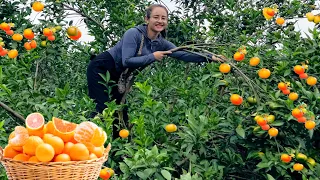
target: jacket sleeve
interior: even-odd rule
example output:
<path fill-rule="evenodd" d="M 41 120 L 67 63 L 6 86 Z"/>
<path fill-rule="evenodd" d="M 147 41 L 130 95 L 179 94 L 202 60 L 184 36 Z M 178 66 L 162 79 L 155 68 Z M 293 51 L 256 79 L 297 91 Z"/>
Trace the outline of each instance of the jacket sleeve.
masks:
<path fill-rule="evenodd" d="M 147 55 L 135 57 L 137 52 L 137 50 L 140 46 L 141 33 L 135 28 L 132 28 L 125 32 L 125 33 L 122 40 L 123 41 L 122 46 L 122 63 L 125 68 L 133 68 L 145 66 L 150 64 L 154 62 L 155 61 L 155 57 L 152 53 Z"/>
<path fill-rule="evenodd" d="M 211 56 L 213 55 L 207 54 L 202 54 L 208 57 L 206 58 L 204 57 L 193 53 L 182 51 L 184 50 L 179 50 L 181 51 L 176 51 L 171 54 L 168 54 L 170 57 L 185 61 L 186 62 L 211 62 Z M 176 46 L 172 43 L 166 40 L 164 40 L 164 46 L 165 50 L 168 50 L 176 48 Z"/>

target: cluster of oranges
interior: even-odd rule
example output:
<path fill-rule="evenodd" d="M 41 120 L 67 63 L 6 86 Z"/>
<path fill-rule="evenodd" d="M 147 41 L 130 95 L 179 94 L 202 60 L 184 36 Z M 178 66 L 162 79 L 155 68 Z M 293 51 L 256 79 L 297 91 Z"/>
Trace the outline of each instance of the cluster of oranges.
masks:
<path fill-rule="evenodd" d="M 260 126 L 262 130 L 267 131 L 268 131 L 268 134 L 272 137 L 276 137 L 278 134 L 278 129 L 274 127 L 270 128 L 270 127 L 269 123 L 270 124 L 275 121 L 275 116 L 273 115 L 268 114 L 264 114 L 262 115 L 258 115 L 254 117 L 254 119 L 259 126 Z"/>
<path fill-rule="evenodd" d="M 307 79 L 306 81 L 308 85 L 312 86 L 316 84 L 317 83 L 317 79 L 315 77 L 311 76 L 310 76 L 305 72 L 306 66 L 296 65 L 293 69 L 296 74 L 299 75 L 300 80 L 301 79 Z"/>
<path fill-rule="evenodd" d="M 312 166 L 315 166 L 316 163 L 314 159 L 310 157 L 307 157 L 305 154 L 299 153 L 297 155 L 291 154 L 281 154 L 281 156 L 280 158 L 283 163 L 290 163 L 293 159 L 294 158 L 296 162 L 294 162 L 292 168 L 296 171 L 301 171 L 305 168 L 304 167 L 303 163 L 308 163 Z"/>
<path fill-rule="evenodd" d="M 277 14 L 278 10 L 277 7 L 278 9 L 277 5 L 272 5 L 271 7 L 267 7 L 263 8 L 262 12 L 264 17 L 265 17 L 266 20 L 270 20 Z M 278 17 L 275 22 L 279 25 L 283 25 L 285 23 L 285 19 L 282 17 Z"/>
<path fill-rule="evenodd" d="M 306 105 L 304 104 L 300 106 L 299 106 L 294 109 L 293 109 L 291 113 L 294 118 L 300 123 L 304 123 L 305 124 L 305 128 L 309 130 L 313 130 L 315 128 L 316 124 L 314 120 L 315 118 L 314 114 L 306 109 Z"/>
<path fill-rule="evenodd" d="M 291 83 L 279 82 L 278 85 L 279 90 L 281 90 L 281 91 L 284 95 L 288 95 L 288 98 L 293 101 L 297 100 L 299 96 L 297 93 L 293 92 L 292 93 L 288 87 L 288 83 L 289 84 Z"/>
<path fill-rule="evenodd" d="M 309 12 L 307 14 L 306 12 L 306 17 L 309 22 L 314 22 L 316 24 L 320 23 L 320 15 L 314 15 L 313 13 Z"/>

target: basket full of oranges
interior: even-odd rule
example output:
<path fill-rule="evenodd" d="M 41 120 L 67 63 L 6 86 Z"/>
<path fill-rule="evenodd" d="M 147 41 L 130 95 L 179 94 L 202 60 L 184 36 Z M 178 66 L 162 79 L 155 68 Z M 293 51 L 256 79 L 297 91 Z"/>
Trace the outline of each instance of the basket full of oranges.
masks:
<path fill-rule="evenodd" d="M 14 130 L 9 137 L 8 144 L 3 150 L 0 146 L 0 161 L 5 169 L 9 180 L 18 180 L 26 179 L 31 180 L 36 179 L 43 180 L 74 179 L 81 180 L 98 179 L 101 168 L 108 158 L 108 154 L 111 148 L 110 143 L 105 149 L 104 145 L 107 139 L 105 131 L 92 122 L 87 121 L 77 124 L 53 117 L 51 121 L 45 123 L 44 117 L 39 113 L 30 113 L 26 119 L 26 127 L 20 126 L 16 126 Z"/>

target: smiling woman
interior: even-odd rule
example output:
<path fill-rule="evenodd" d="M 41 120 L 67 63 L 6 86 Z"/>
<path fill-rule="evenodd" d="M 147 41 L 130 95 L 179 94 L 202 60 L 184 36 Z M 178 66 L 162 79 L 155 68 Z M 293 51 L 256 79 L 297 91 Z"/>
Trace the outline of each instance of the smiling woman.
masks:
<path fill-rule="evenodd" d="M 132 72 L 138 72 L 134 70 L 140 70 L 157 61 L 162 61 L 167 55 L 173 58 L 179 59 L 188 62 L 212 62 L 212 55 L 208 55 L 202 56 L 186 52 L 182 50 L 171 52 L 170 50 L 177 47 L 173 44 L 165 39 L 166 32 L 166 28 L 168 24 L 168 11 L 165 6 L 158 4 L 153 4 L 146 9 L 145 20 L 146 24 L 140 25 L 127 30 L 120 41 L 112 48 L 98 55 L 90 61 L 87 70 L 87 76 L 89 95 L 96 103 L 96 112 L 92 113 L 92 116 L 103 111 L 107 107 L 104 102 L 109 102 L 115 99 L 117 104 L 121 104 L 124 103 L 125 95 L 133 81 L 133 76 Z M 109 73 L 111 82 L 107 82 L 107 86 L 100 83 L 104 81 L 100 74 L 104 74 Z M 125 109 L 122 116 L 124 121 L 128 123 L 128 117 Z M 115 139 L 118 135 L 116 127 L 114 125 L 113 133 Z M 107 94 L 109 87 L 111 90 L 111 94 Z M 113 124 L 119 124 L 116 119 Z M 113 82 L 118 82 L 117 84 Z"/>

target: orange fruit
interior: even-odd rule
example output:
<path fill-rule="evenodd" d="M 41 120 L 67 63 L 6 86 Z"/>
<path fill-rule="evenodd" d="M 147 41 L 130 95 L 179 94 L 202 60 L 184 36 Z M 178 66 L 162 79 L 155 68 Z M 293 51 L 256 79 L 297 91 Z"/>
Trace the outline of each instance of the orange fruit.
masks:
<path fill-rule="evenodd" d="M 298 65 L 297 65 L 295 66 L 294 67 L 294 72 L 299 75 L 304 73 L 305 71 L 305 70 L 302 66 Z"/>
<path fill-rule="evenodd" d="M 50 41 L 54 41 L 55 40 L 55 36 L 54 35 L 50 35 L 46 38 Z"/>
<path fill-rule="evenodd" d="M 268 134 L 272 137 L 276 137 L 278 134 L 278 129 L 274 128 L 272 128 L 268 130 Z"/>
<path fill-rule="evenodd" d="M 286 95 L 290 94 L 290 90 L 288 89 L 284 89 L 286 90 L 282 90 L 282 92 L 285 96 Z"/>
<path fill-rule="evenodd" d="M 8 57 L 14 59 L 12 58 L 16 58 L 18 55 L 18 51 L 15 49 L 13 49 L 8 52 Z"/>
<path fill-rule="evenodd" d="M 39 145 L 38 145 L 36 149 L 36 153 L 35 154 L 38 160 L 42 162 L 50 162 L 54 157 L 55 153 L 54 149 L 50 144 L 44 143 Z"/>
<path fill-rule="evenodd" d="M 125 129 L 123 129 L 119 132 L 119 136 L 122 138 L 127 138 L 129 135 L 129 131 Z"/>
<path fill-rule="evenodd" d="M 64 144 L 64 148 L 62 153 L 69 154 L 71 147 L 75 144 L 71 142 L 67 142 Z"/>
<path fill-rule="evenodd" d="M 26 42 L 25 41 L 24 46 L 26 50 L 31 50 L 32 48 L 30 42 Z"/>
<path fill-rule="evenodd" d="M 105 168 L 103 169 L 101 169 L 99 176 L 100 178 L 104 180 L 108 180 L 111 176 L 110 172 Z"/>
<path fill-rule="evenodd" d="M 303 111 L 299 110 L 301 109 L 296 108 L 292 110 L 292 116 L 296 118 L 302 117 L 304 115 Z"/>
<path fill-rule="evenodd" d="M 76 141 L 82 143 L 87 144 L 91 144 L 97 147 L 103 146 L 106 140 L 107 140 L 107 136 L 105 132 L 99 127 L 95 124 L 89 121 L 87 121 L 79 124 L 77 128 L 75 129 L 74 138 Z"/>
<path fill-rule="evenodd" d="M 80 30 L 78 30 L 77 35 L 73 36 L 68 36 L 71 38 L 69 39 L 76 40 L 77 40 L 81 38 L 82 34 Z"/>
<path fill-rule="evenodd" d="M 64 142 L 68 142 L 73 138 L 75 130 L 77 126 L 77 124 L 70 122 L 54 117 L 53 116 L 52 120 L 54 127 L 54 135 L 55 135 L 61 138 Z"/>
<path fill-rule="evenodd" d="M 309 120 L 305 122 L 305 128 L 309 130 L 311 130 L 315 128 L 316 124 L 314 121 Z"/>
<path fill-rule="evenodd" d="M 44 138 L 44 142 L 51 145 L 54 149 L 55 155 L 60 154 L 63 152 L 64 148 L 64 142 L 60 137 L 54 136 L 51 136 Z"/>
<path fill-rule="evenodd" d="M 234 55 L 234 60 L 239 61 L 240 61 L 244 60 L 245 56 L 244 53 L 238 52 L 237 51 Z"/>
<path fill-rule="evenodd" d="M 298 99 L 299 95 L 297 93 L 293 92 L 291 92 L 288 97 L 290 100 L 294 101 Z"/>
<path fill-rule="evenodd" d="M 287 154 L 282 154 L 281 157 L 282 162 L 287 163 L 289 163 L 291 160 L 292 159 L 291 156 L 290 156 Z"/>
<path fill-rule="evenodd" d="M 27 129 L 21 126 L 16 126 L 15 129 L 14 133 L 14 137 L 13 138 L 9 140 L 9 144 L 13 146 L 23 146 L 25 144 L 29 137 Z"/>
<path fill-rule="evenodd" d="M 317 16 L 314 16 L 313 22 L 316 24 L 318 24 L 320 21 L 320 16 L 319 15 L 315 15 Z"/>
<path fill-rule="evenodd" d="M 273 115 L 268 115 L 266 118 L 267 122 L 270 123 L 274 122 L 275 118 L 275 116 Z"/>
<path fill-rule="evenodd" d="M 40 162 L 37 158 L 36 156 L 33 156 L 29 158 L 28 162 L 34 162 L 35 163 Z"/>
<path fill-rule="evenodd" d="M 81 143 L 79 143 L 75 144 L 75 145 L 71 147 L 69 154 L 71 158 L 72 161 L 77 161 L 88 160 L 89 158 L 89 151 L 85 145 Z"/>
<path fill-rule="evenodd" d="M 3 156 L 6 158 L 14 158 L 17 154 L 21 153 L 17 151 L 12 148 L 12 146 L 8 145 L 3 149 Z"/>
<path fill-rule="evenodd" d="M 231 69 L 231 66 L 229 64 L 223 63 L 221 65 L 220 63 L 219 70 L 221 73 L 229 73 Z"/>
<path fill-rule="evenodd" d="M 276 23 L 279 25 L 283 25 L 285 23 L 285 19 L 281 17 L 280 17 L 276 19 Z"/>
<path fill-rule="evenodd" d="M 48 123 L 44 125 L 44 133 L 47 134 L 54 134 L 55 130 L 54 125 L 52 121 L 49 121 Z"/>
<path fill-rule="evenodd" d="M 170 133 L 173 132 L 177 131 L 177 126 L 174 124 L 169 124 L 165 126 L 165 130 Z"/>
<path fill-rule="evenodd" d="M 44 8 L 44 4 L 41 2 L 37 1 L 32 4 L 32 9 L 37 12 L 41 12 Z"/>
<path fill-rule="evenodd" d="M 0 46 L 0 52 L 4 49 L 2 48 L 4 47 Z"/>
<path fill-rule="evenodd" d="M 10 36 L 11 36 L 15 33 L 14 32 L 13 30 L 8 30 L 10 31 L 6 31 L 6 34 Z"/>
<path fill-rule="evenodd" d="M 0 51 L 0 56 L 2 56 L 2 57 L 6 55 L 7 55 L 8 52 L 7 49 L 2 49 L 4 50 Z"/>
<path fill-rule="evenodd" d="M 267 14 L 270 16 L 274 16 L 275 15 L 275 11 L 273 9 L 269 8 L 267 10 Z"/>
<path fill-rule="evenodd" d="M 266 7 L 268 8 L 263 8 L 263 15 L 267 21 L 268 20 L 269 20 L 273 18 L 273 16 L 270 16 L 267 12 L 268 10 L 269 12 L 271 8 L 270 8 Z"/>
<path fill-rule="evenodd" d="M 311 76 L 307 78 L 307 81 L 306 81 L 308 85 L 312 86 L 316 84 L 317 82 L 317 78 L 316 78 L 312 76 Z"/>
<path fill-rule="evenodd" d="M 71 159 L 69 155 L 67 154 L 60 154 L 56 156 L 53 161 L 56 162 L 66 162 L 71 161 Z"/>
<path fill-rule="evenodd" d="M 14 41 L 18 41 L 18 42 L 22 40 L 23 38 L 24 37 L 20 34 L 17 33 L 13 35 L 12 38 Z"/>
<path fill-rule="evenodd" d="M 311 12 L 308 12 L 306 15 L 307 18 L 309 22 L 313 22 L 313 21 L 315 17 Z"/>
<path fill-rule="evenodd" d="M 5 31 L 8 31 L 12 28 L 6 23 L 4 22 L 0 24 L 0 28 Z"/>
<path fill-rule="evenodd" d="M 102 157 L 104 153 L 104 148 L 105 150 L 104 146 L 99 146 L 101 147 L 92 147 L 94 148 L 90 151 L 89 149 L 89 152 L 94 153 L 97 157 L 98 158 Z"/>
<path fill-rule="evenodd" d="M 49 36 L 53 35 L 53 34 L 52 30 L 48 28 L 44 28 L 43 30 L 43 34 L 48 37 Z"/>
<path fill-rule="evenodd" d="M 30 157 L 31 156 L 25 155 L 27 154 L 19 153 L 21 154 L 17 154 L 13 159 L 13 160 L 20 161 L 28 161 Z"/>
<path fill-rule="evenodd" d="M 293 169 L 296 171 L 300 171 L 304 169 L 304 165 L 299 163 L 296 163 L 293 165 Z"/>
<path fill-rule="evenodd" d="M 24 30 L 23 35 L 25 38 L 30 40 L 34 38 L 34 34 L 32 30 L 32 29 L 29 28 Z"/>
<path fill-rule="evenodd" d="M 258 125 L 263 126 L 267 124 L 267 120 L 262 117 L 259 117 L 256 122 L 257 122 Z"/>
<path fill-rule="evenodd" d="M 32 113 L 27 116 L 25 121 L 26 125 L 27 128 L 33 130 L 38 130 L 43 128 L 44 126 L 45 121 L 43 115 L 40 113 L 34 112 L 36 113 Z"/>
<path fill-rule="evenodd" d="M 278 88 L 281 90 L 286 90 L 287 88 L 287 87 L 286 83 L 282 82 L 281 82 L 279 83 L 278 84 Z"/>
<path fill-rule="evenodd" d="M 68 26 L 67 33 L 69 36 L 76 36 L 78 33 L 78 28 L 74 26 L 70 26 L 69 28 Z"/>
<path fill-rule="evenodd" d="M 249 65 L 252 66 L 257 66 L 260 62 L 260 58 L 258 57 L 252 57 L 249 62 Z"/>
<path fill-rule="evenodd" d="M 29 136 L 29 137 L 24 146 L 23 147 L 23 152 L 28 155 L 34 156 L 35 155 L 35 151 L 38 145 L 45 143 L 43 141 L 40 137 L 36 136 Z"/>
<path fill-rule="evenodd" d="M 303 74 L 299 74 L 299 78 L 303 79 L 307 79 L 308 78 L 308 74 L 306 73 L 301 73 Z"/>
<path fill-rule="evenodd" d="M 90 153 L 89 158 L 89 160 L 95 159 L 99 158 L 93 153 Z"/>
<path fill-rule="evenodd" d="M 45 141 L 46 141 L 50 138 L 55 136 L 52 134 L 44 134 L 43 138 L 41 138 Z"/>
<path fill-rule="evenodd" d="M 267 68 L 263 68 L 259 70 L 258 73 L 259 77 L 263 79 L 265 79 L 269 78 L 271 74 L 270 70 L 266 69 Z"/>
<path fill-rule="evenodd" d="M 305 118 L 307 117 L 301 116 L 303 117 L 298 117 L 297 120 L 299 123 L 305 123 L 307 119 Z"/>
<path fill-rule="evenodd" d="M 243 101 L 243 99 L 240 95 L 236 94 L 233 94 L 230 96 L 230 100 L 232 104 L 237 105 L 241 105 Z"/>
<path fill-rule="evenodd" d="M 264 125 L 263 126 L 262 124 L 261 129 L 265 130 L 265 131 L 270 129 L 270 126 L 267 124 Z"/>
<path fill-rule="evenodd" d="M 37 42 L 34 40 L 33 39 L 30 43 L 32 49 L 33 47 L 33 49 L 37 47 Z"/>

